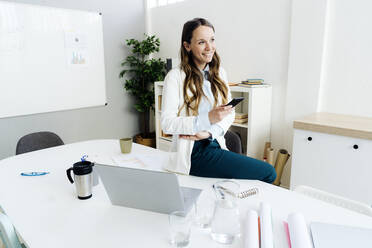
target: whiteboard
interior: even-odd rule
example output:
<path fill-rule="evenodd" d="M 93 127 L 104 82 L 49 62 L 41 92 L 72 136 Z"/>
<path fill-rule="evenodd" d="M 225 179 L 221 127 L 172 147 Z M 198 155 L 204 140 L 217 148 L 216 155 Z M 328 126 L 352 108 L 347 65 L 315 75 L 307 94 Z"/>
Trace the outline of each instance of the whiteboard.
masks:
<path fill-rule="evenodd" d="M 81 108 L 95 106 L 105 105 L 106 99 L 102 23 L 102 16 L 98 13 L 76 10 L 71 10 L 33 5 L 5 2 L 0 2 L 0 118 L 23 115 Z"/>

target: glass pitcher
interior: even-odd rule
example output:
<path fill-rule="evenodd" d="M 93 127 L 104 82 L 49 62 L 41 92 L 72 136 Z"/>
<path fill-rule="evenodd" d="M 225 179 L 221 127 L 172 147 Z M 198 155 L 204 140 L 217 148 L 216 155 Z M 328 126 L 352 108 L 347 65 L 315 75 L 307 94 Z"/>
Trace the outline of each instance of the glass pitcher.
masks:
<path fill-rule="evenodd" d="M 214 212 L 211 224 L 211 233 L 212 239 L 220 243 L 225 244 L 232 244 L 236 238 L 240 237 L 240 227 L 239 212 L 237 202 L 237 195 L 239 192 L 240 185 L 236 182 L 229 180 L 225 180 L 214 183 L 213 187 L 216 197 Z"/>

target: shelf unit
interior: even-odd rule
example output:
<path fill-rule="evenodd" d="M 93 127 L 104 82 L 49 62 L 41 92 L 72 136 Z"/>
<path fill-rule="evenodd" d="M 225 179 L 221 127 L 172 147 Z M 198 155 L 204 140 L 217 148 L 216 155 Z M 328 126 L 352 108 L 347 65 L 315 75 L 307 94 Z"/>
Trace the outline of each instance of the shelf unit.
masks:
<path fill-rule="evenodd" d="M 231 125 L 230 130 L 240 134 L 242 141 L 243 153 L 248 156 L 261 159 L 263 155 L 263 151 L 265 142 L 270 141 L 271 121 L 271 107 L 272 89 L 271 85 L 262 85 L 258 86 L 230 86 L 232 97 L 243 97 L 245 98 L 242 103 L 238 104 L 235 108 L 235 112 L 248 114 L 248 118 L 247 122 L 242 124 L 234 123 Z M 161 106 L 161 98 L 163 86 L 163 82 L 155 82 L 155 111 L 156 145 L 157 148 L 165 151 L 169 151 L 171 144 L 171 137 L 164 137 L 160 126 Z"/>

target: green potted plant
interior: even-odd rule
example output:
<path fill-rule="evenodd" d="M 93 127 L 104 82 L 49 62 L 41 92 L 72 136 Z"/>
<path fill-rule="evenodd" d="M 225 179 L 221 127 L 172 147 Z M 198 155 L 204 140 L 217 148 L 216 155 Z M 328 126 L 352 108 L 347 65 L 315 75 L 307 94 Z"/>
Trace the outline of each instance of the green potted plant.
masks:
<path fill-rule="evenodd" d="M 156 38 L 155 35 L 151 36 L 145 34 L 145 39 L 140 41 L 135 39 L 126 39 L 126 45 L 131 48 L 131 53 L 121 64 L 124 68 L 120 73 L 120 78 L 124 78 L 124 89 L 136 98 L 136 102 L 133 107 L 141 114 L 141 134 L 135 136 L 135 142 L 155 147 L 155 137 L 153 133 L 150 133 L 150 110 L 154 108 L 154 82 L 163 80 L 166 73 L 166 63 L 161 59 L 150 58 L 150 55 L 159 51 L 160 43 L 159 38 Z"/>

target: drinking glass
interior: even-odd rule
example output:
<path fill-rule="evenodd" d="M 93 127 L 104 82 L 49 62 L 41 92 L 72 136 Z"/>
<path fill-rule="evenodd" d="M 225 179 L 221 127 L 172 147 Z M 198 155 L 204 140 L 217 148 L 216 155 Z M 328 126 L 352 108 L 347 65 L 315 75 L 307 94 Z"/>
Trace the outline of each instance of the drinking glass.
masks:
<path fill-rule="evenodd" d="M 211 185 L 211 187 L 203 190 L 198 199 L 195 205 L 195 223 L 199 228 L 206 229 L 210 228 L 213 215 L 214 207 L 215 203 L 215 199 L 213 191 Z"/>
<path fill-rule="evenodd" d="M 189 244 L 191 228 L 192 221 L 192 217 L 193 215 L 183 211 L 176 211 L 171 213 L 170 213 L 169 217 L 170 231 L 170 242 L 173 246 L 174 247 L 184 247 L 188 245 Z"/>
<path fill-rule="evenodd" d="M 132 138 L 122 138 L 122 140 L 121 138 L 119 142 L 120 144 L 121 152 L 125 154 L 130 153 L 132 148 Z"/>

